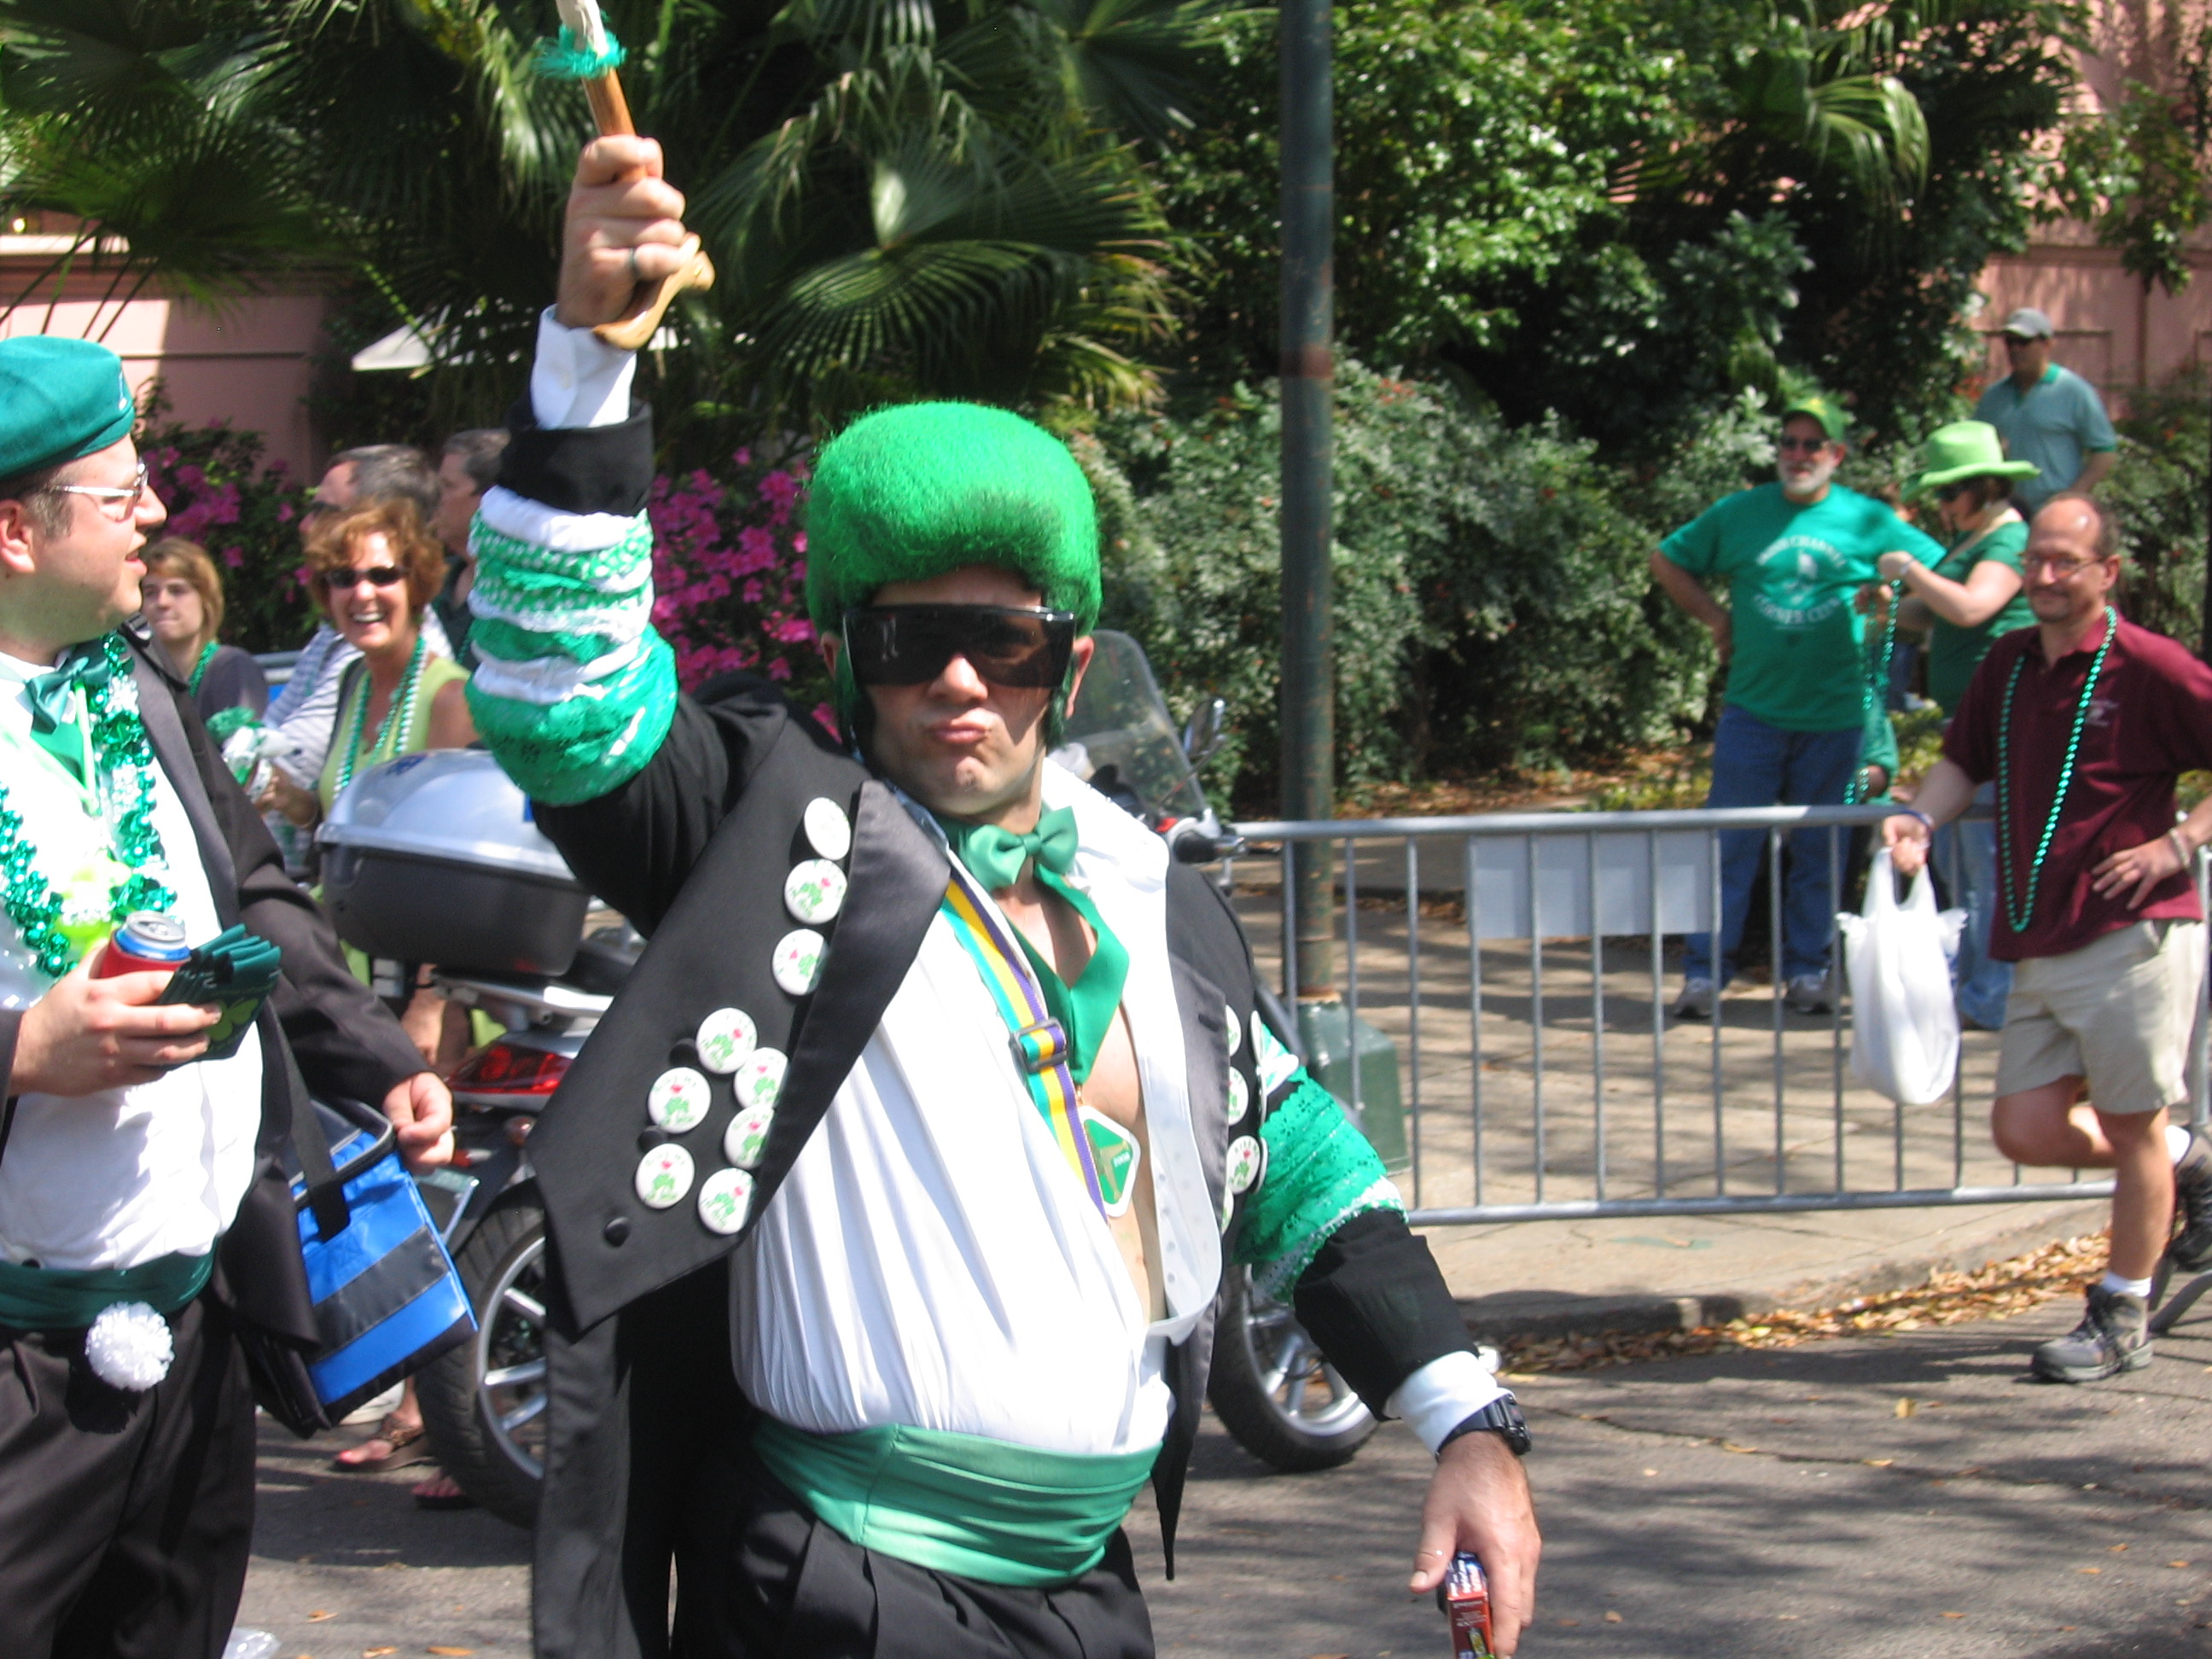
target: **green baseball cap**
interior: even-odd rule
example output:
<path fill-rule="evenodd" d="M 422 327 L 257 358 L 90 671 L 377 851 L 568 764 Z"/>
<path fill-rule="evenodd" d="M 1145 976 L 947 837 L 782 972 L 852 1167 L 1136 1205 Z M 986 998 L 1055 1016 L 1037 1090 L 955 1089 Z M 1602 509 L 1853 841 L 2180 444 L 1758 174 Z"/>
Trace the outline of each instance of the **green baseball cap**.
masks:
<path fill-rule="evenodd" d="M 1849 432 L 1849 417 L 1840 404 L 1826 392 L 1814 392 L 1795 398 L 1782 411 L 1781 419 L 1784 422 L 1795 416 L 1802 415 L 1816 420 L 1831 441 L 1844 442 Z"/>
<path fill-rule="evenodd" d="M 106 448 L 129 434 L 137 419 L 136 404 L 118 355 L 101 344 L 73 337 L 33 335 L 0 339 L 0 479 L 77 459 Z"/>
<path fill-rule="evenodd" d="M 2038 476 L 2040 469 L 2032 462 L 2006 459 L 2000 434 L 1991 424 L 1968 420 L 1949 424 L 1932 431 L 1923 445 L 1920 471 L 1905 484 L 1902 499 L 1911 501 L 1927 492 L 1975 477 L 2026 478 Z"/>

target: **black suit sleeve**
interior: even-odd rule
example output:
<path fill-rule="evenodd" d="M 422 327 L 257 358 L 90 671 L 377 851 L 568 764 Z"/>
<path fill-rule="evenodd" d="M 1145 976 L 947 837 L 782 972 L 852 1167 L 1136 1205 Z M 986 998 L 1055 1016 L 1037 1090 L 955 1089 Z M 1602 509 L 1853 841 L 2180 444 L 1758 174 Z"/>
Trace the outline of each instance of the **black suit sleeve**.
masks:
<path fill-rule="evenodd" d="M 1331 1236 L 1299 1280 L 1293 1293 L 1294 1312 L 1330 1362 L 1377 1416 L 1382 1415 L 1389 1397 L 1413 1373 L 1440 1357 L 1471 1348 L 1466 1325 L 1425 1240 L 1412 1233 L 1401 1212 L 1372 1210 L 1351 1218 Z"/>

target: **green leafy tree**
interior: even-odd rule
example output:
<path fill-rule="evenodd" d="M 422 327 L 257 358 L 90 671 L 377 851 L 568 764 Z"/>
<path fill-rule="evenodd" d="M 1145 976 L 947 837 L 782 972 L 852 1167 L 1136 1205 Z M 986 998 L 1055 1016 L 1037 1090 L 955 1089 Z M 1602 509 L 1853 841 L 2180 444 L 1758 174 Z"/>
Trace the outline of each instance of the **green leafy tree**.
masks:
<path fill-rule="evenodd" d="M 2123 266 L 2148 289 L 2155 283 L 2170 293 L 2179 293 L 2191 279 L 2186 249 L 2190 235 L 2212 218 L 2212 21 L 2165 42 L 2169 73 L 2162 87 L 2130 80 L 2117 106 L 2070 125 L 2055 179 L 2057 206 L 2093 226 L 2100 242 L 2120 252 Z"/>
<path fill-rule="evenodd" d="M 722 279 L 671 314 L 683 350 L 653 354 L 679 447 L 709 457 L 750 428 L 828 420 L 883 398 L 944 392 L 1042 405 L 1141 402 L 1153 388 L 1139 354 L 1164 325 L 1160 214 L 1134 145 L 1188 120 L 1185 63 L 1211 27 L 1205 7 L 1182 0 L 613 0 L 609 21 L 632 53 L 622 73 L 640 128 L 660 138 Z M 8 198 L 84 220 L 83 258 L 99 260 L 102 238 L 128 240 L 126 285 L 158 276 L 217 299 L 283 258 L 317 258 L 352 270 L 383 301 L 381 324 L 407 320 L 434 343 L 442 372 L 429 378 L 437 424 L 496 416 L 552 283 L 560 204 L 589 118 L 580 93 L 530 69 L 552 7 L 526 0 L 9 0 L 0 7 Z"/>

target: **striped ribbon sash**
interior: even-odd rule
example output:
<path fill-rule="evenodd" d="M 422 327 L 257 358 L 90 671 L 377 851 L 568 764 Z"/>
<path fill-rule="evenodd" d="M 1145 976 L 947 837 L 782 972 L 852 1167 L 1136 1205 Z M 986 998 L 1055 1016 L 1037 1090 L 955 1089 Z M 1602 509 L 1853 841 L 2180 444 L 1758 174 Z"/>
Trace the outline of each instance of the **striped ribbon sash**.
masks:
<path fill-rule="evenodd" d="M 975 899 L 956 869 L 941 907 L 960 942 L 976 965 L 1009 1030 L 1013 1053 L 1027 1079 L 1034 1102 L 1065 1157 L 1102 1214 L 1115 1215 L 1127 1210 L 1129 1181 L 1118 1182 L 1117 1203 L 1109 1203 L 1101 1182 L 1097 1149 L 1078 1100 L 1076 1084 L 1069 1063 L 1070 1045 L 1066 1030 L 1050 1013 L 1035 981 L 994 908 Z"/>

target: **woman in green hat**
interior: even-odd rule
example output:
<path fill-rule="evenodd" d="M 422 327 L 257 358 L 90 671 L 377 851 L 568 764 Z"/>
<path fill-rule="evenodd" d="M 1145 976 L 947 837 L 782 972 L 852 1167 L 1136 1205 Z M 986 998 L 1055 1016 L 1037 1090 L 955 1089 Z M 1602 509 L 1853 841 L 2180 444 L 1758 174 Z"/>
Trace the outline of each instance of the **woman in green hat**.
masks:
<path fill-rule="evenodd" d="M 1947 713 L 1954 710 L 1990 645 L 2002 634 L 2035 623 L 2025 598 L 2021 557 L 2027 538 L 2027 524 L 2010 501 L 2012 480 L 2038 475 L 2034 464 L 2006 459 L 1995 427 L 1972 420 L 1947 425 L 1932 433 L 1923 446 L 1921 470 L 1904 491 L 1908 502 L 1933 493 L 1942 528 L 1952 539 L 1946 557 L 1933 569 L 1905 552 L 1885 554 L 1878 563 L 1885 579 L 1901 582 L 1908 593 L 1899 624 L 1929 632 L 1929 694 Z"/>
<path fill-rule="evenodd" d="M 1928 681 L 1930 697 L 1948 714 L 1953 712 L 1995 639 L 2036 621 L 2025 599 L 2022 561 L 2029 526 L 2010 501 L 2012 480 L 2038 475 L 2033 463 L 2008 460 L 1995 427 L 1971 420 L 1942 427 L 1923 445 L 1921 469 L 1904 491 L 1907 502 L 1933 494 L 1937 518 L 1950 539 L 1949 551 L 1933 569 L 1905 553 L 1885 553 L 1878 562 L 1881 574 L 1906 589 L 1899 625 L 1929 634 Z M 1995 882 L 1995 846 L 1991 823 L 1978 821 L 1944 826 L 1951 845 L 1937 849 L 1937 868 L 1954 873 L 1958 898 L 1970 914 L 1954 967 L 1961 1018 L 1982 1029 L 2001 1029 L 2012 976 L 2009 964 L 1988 958 L 1987 945 Z"/>

